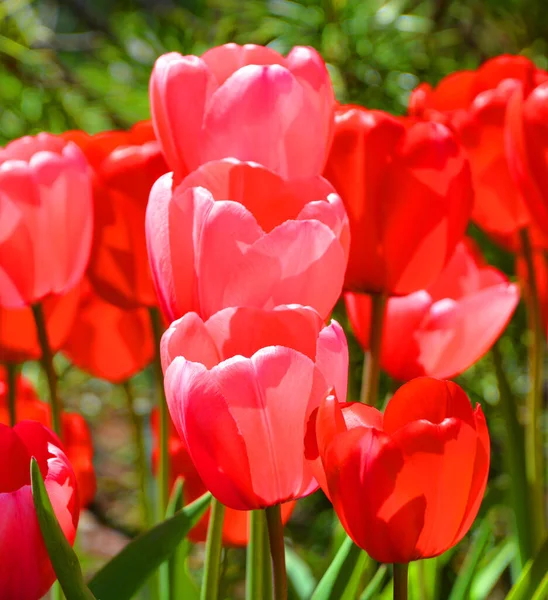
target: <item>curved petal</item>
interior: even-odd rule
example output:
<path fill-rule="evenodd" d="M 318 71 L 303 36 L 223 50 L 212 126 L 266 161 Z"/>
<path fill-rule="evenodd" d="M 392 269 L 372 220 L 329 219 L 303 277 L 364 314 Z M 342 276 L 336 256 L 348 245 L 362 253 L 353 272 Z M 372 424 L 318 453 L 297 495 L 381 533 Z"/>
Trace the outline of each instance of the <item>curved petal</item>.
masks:
<path fill-rule="evenodd" d="M 349 355 L 346 337 L 343 329 L 337 321 L 332 320 L 331 323 L 320 331 L 317 343 L 316 364 L 329 386 L 334 388 L 337 398 L 341 401 L 345 401 L 347 396 L 348 368 Z"/>

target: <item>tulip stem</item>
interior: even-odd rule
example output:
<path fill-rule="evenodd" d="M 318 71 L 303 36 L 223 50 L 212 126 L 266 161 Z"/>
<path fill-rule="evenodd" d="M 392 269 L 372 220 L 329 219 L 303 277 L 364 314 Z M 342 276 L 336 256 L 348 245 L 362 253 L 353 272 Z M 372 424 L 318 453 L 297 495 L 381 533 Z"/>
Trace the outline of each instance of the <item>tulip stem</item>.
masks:
<path fill-rule="evenodd" d="M 220 569 L 222 546 L 222 537 L 225 508 L 217 499 L 213 498 L 211 504 L 211 509 L 207 537 L 206 541 L 204 573 L 201 591 L 200 600 L 217 600 L 218 596 L 220 580 Z"/>
<path fill-rule="evenodd" d="M 55 433 L 61 438 L 61 404 L 58 396 L 57 387 L 57 377 L 53 363 L 53 353 L 49 341 L 43 309 L 41 302 L 32 305 L 32 311 L 36 327 L 37 335 L 42 355 L 42 365 L 46 375 L 48 384 L 52 419 L 52 427 Z"/>
<path fill-rule="evenodd" d="M 278 504 L 265 509 L 272 561 L 274 585 L 274 596 L 275 600 L 287 600 L 288 591 L 285 558 L 285 548 L 283 532 L 283 525 L 281 515 L 281 505 Z"/>
<path fill-rule="evenodd" d="M 393 600 L 408 600 L 408 563 L 393 563 Z"/>
<path fill-rule="evenodd" d="M 510 492 L 514 513 L 521 567 L 533 556 L 533 526 L 530 520 L 531 515 L 528 507 L 526 469 L 523 429 L 517 418 L 516 409 L 517 404 L 506 376 L 498 341 L 492 347 L 492 354 L 499 391 L 499 404 L 502 417 L 504 421 L 505 428 L 506 443 L 503 447 L 507 470 L 512 482 Z"/>
<path fill-rule="evenodd" d="M 17 378 L 17 364 L 10 362 L 6 363 L 7 377 L 8 406 L 9 413 L 10 425 L 12 427 L 17 423 L 16 410 L 16 400 Z"/>
<path fill-rule="evenodd" d="M 526 265 L 529 290 L 527 300 L 528 320 L 532 338 L 529 348 L 529 368 L 530 386 L 527 398 L 527 418 L 525 430 L 525 443 L 526 473 L 530 498 L 530 504 L 535 525 L 534 532 L 534 549 L 536 550 L 544 538 L 545 526 L 545 516 L 543 474 L 543 449 L 540 431 L 540 422 L 542 409 L 543 389 L 544 339 L 540 303 L 534 263 L 533 251 L 527 229 L 523 228 L 520 232 L 522 250 Z"/>
<path fill-rule="evenodd" d="M 148 469 L 147 460 L 147 456 L 144 444 L 144 435 L 143 418 L 135 411 L 135 403 L 132 389 L 129 381 L 124 381 L 123 386 L 127 402 L 128 410 L 132 424 L 136 454 L 136 463 L 139 479 L 139 491 L 141 508 L 143 523 L 147 528 L 152 525 L 152 521 L 150 505 L 147 492 Z"/>
<path fill-rule="evenodd" d="M 364 357 L 362 377 L 362 384 L 360 396 L 360 402 L 373 406 L 377 403 L 378 388 L 380 373 L 380 366 L 382 335 L 387 297 L 383 294 L 371 294 L 371 312 L 369 342 L 369 348 Z"/>
<path fill-rule="evenodd" d="M 265 555 L 265 519 L 262 511 L 258 510 L 250 511 L 250 532 L 246 555 L 246 600 L 253 600 L 263 597 L 263 583 Z"/>

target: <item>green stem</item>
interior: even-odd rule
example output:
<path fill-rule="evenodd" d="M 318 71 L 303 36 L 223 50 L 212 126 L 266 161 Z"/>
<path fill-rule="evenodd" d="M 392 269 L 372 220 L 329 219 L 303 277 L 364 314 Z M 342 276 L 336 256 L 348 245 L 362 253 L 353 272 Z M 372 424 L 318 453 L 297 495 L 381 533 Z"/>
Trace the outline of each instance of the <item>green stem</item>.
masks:
<path fill-rule="evenodd" d="M 520 231 L 522 249 L 527 269 L 527 279 L 529 290 L 527 306 L 528 312 L 529 328 L 532 335 L 532 339 L 529 350 L 530 389 L 527 398 L 527 406 L 528 412 L 525 430 L 525 442 L 526 474 L 530 495 L 531 509 L 535 525 L 533 533 L 534 537 L 534 551 L 540 546 L 544 537 L 545 523 L 543 456 L 543 449 L 540 431 L 540 423 L 542 407 L 543 389 L 544 338 L 540 304 L 534 264 L 533 251 L 527 229 L 525 228 Z"/>
<path fill-rule="evenodd" d="M 380 373 L 380 365 L 383 325 L 386 305 L 387 301 L 387 297 L 382 294 L 371 294 L 371 314 L 370 329 L 369 348 L 364 357 L 362 377 L 362 384 L 360 396 L 360 402 L 373 406 L 377 403 L 378 388 Z"/>
<path fill-rule="evenodd" d="M 144 443 L 144 432 L 143 419 L 135 410 L 134 397 L 129 380 L 122 383 L 126 397 L 128 409 L 132 425 L 136 455 L 136 464 L 139 480 L 139 489 L 140 501 L 143 523 L 147 529 L 152 525 L 152 515 L 147 490 L 147 486 L 149 470 L 147 460 L 147 455 Z"/>
<path fill-rule="evenodd" d="M 394 580 L 393 597 L 394 600 L 408 600 L 408 563 L 403 564 L 397 563 L 393 563 L 393 582 Z"/>
<path fill-rule="evenodd" d="M 211 504 L 211 509 L 207 536 L 205 554 L 204 576 L 201 591 L 200 600 L 217 600 L 220 580 L 220 568 L 222 545 L 222 536 L 225 508 L 219 501 L 213 498 Z"/>
<path fill-rule="evenodd" d="M 265 555 L 265 523 L 264 516 L 260 510 L 250 511 L 250 531 L 246 557 L 246 600 L 254 600 L 258 598 L 263 598 L 263 566 Z"/>
<path fill-rule="evenodd" d="M 527 491 L 526 464 L 523 429 L 518 420 L 516 410 L 517 403 L 512 393 L 510 385 L 507 379 L 498 342 L 492 347 L 492 354 L 499 391 L 499 404 L 501 415 L 503 419 L 506 442 L 503 446 L 505 463 L 512 483 L 510 487 L 511 501 L 514 513 L 521 567 L 533 556 L 533 526 L 530 519 L 531 514 L 528 508 L 529 503 Z"/>
<path fill-rule="evenodd" d="M 263 511 L 258 511 L 261 517 L 263 532 L 263 546 L 261 558 L 262 560 L 262 571 L 263 598 L 266 600 L 272 600 L 273 596 L 273 576 L 272 563 L 270 553 L 269 537 L 267 534 L 267 529 L 266 516 Z"/>
<path fill-rule="evenodd" d="M 42 355 L 42 365 L 47 378 L 52 419 L 52 427 L 55 433 L 61 438 L 61 404 L 58 396 L 57 387 L 57 378 L 53 363 L 53 353 L 49 342 L 43 309 L 41 303 L 32 304 L 32 310 L 36 327 L 37 335 Z"/>
<path fill-rule="evenodd" d="M 17 364 L 10 362 L 6 363 L 7 377 L 8 406 L 10 425 L 12 428 L 17 423 L 16 410 L 16 397 L 17 375 Z"/>
<path fill-rule="evenodd" d="M 287 600 L 288 591 L 285 558 L 285 548 L 283 530 L 283 525 L 281 515 L 281 505 L 278 504 L 265 509 L 272 561 L 274 588 L 274 596 L 275 600 Z"/>

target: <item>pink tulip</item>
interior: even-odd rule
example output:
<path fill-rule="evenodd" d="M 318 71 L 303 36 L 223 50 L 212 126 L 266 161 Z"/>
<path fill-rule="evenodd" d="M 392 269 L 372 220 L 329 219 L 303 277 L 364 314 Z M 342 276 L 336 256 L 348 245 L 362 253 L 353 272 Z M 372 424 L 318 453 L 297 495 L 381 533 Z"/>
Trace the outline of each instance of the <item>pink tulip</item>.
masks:
<path fill-rule="evenodd" d="M 274 50 L 262 46 L 228 44 L 208 50 L 202 57 L 184 56 L 174 52 L 163 55 L 156 62 L 150 79 L 150 101 L 154 128 L 169 166 L 174 170 L 176 183 L 189 172 L 209 161 L 230 157 L 257 162 L 287 178 L 304 177 L 321 174 L 332 137 L 334 94 L 325 64 L 317 52 L 309 47 L 295 47 L 285 58 Z"/>
<path fill-rule="evenodd" d="M 311 414 L 332 386 L 342 399 L 346 396 L 348 353 L 345 336 L 340 326 L 334 321 L 327 327 L 314 309 L 293 305 L 267 310 L 252 308 L 229 308 L 217 313 L 205 322 L 195 313 L 190 313 L 172 324 L 162 338 L 162 361 L 165 372 L 165 388 L 172 419 L 204 484 L 223 504 L 238 510 L 257 509 L 305 496 L 318 488 L 304 453 L 307 425 Z"/>
<path fill-rule="evenodd" d="M 5 599 L 36 600 L 44 595 L 55 580 L 55 575 L 48 556 L 34 509 L 30 481 L 30 459 L 34 456 L 38 462 L 55 514 L 64 533 L 70 543 L 74 542 L 80 509 L 74 471 L 61 447 L 59 439 L 46 427 L 35 421 L 23 421 L 12 428 L 0 423 L 0 449 L 3 459 L 0 463 L 0 511 L 2 515 L 0 530 L 0 596 Z"/>
<path fill-rule="evenodd" d="M 0 305 L 10 308 L 17 308 L 37 302 L 50 294 L 62 294 L 74 287 L 82 277 L 87 265 L 91 249 L 93 218 L 91 187 L 86 159 L 76 145 L 49 134 L 42 133 L 34 137 L 23 137 L 0 150 Z"/>
<path fill-rule="evenodd" d="M 505 275 L 496 269 L 487 265 L 471 241 L 459 244 L 450 261 L 436 281 L 425 290 L 421 290 L 406 296 L 389 299 L 385 317 L 381 355 L 381 366 L 393 378 L 404 381 L 424 375 L 445 379 L 451 378 L 463 372 L 483 356 L 502 333 L 511 318 L 519 300 L 519 289 L 517 285 L 510 283 Z M 347 293 L 345 300 L 353 330 L 362 346 L 367 349 L 369 343 L 370 298 L 366 295 Z"/>
<path fill-rule="evenodd" d="M 341 292 L 348 254 L 349 238 L 348 220 L 342 202 L 329 183 L 321 177 L 316 177 L 286 181 L 276 174 L 259 165 L 227 159 L 208 163 L 199 168 L 173 189 L 171 173 L 161 177 L 152 188 L 146 216 L 147 245 L 156 289 L 165 313 L 171 321 L 192 310 L 205 319 L 222 309 L 231 306 L 251 306 L 269 308 L 282 304 L 295 303 L 314 307 L 324 318 L 329 314 Z"/>

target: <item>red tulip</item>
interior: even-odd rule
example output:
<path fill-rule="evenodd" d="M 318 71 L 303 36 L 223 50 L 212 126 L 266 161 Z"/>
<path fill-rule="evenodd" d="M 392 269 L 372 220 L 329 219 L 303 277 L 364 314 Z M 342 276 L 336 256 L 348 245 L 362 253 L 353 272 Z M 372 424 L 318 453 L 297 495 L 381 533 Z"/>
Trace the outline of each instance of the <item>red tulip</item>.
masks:
<path fill-rule="evenodd" d="M 170 321 L 193 310 L 206 319 L 221 309 L 231 306 L 269 307 L 290 303 L 312 306 L 325 318 L 331 311 L 340 294 L 346 263 L 349 238 L 347 217 L 341 201 L 327 181 L 319 177 L 286 181 L 260 165 L 228 159 L 209 163 L 199 168 L 173 190 L 171 174 L 161 177 L 152 189 L 146 219 L 148 250 L 157 291 L 165 313 Z"/>
<path fill-rule="evenodd" d="M 88 274 L 97 292 L 109 302 L 124 308 L 138 308 L 144 306 L 155 306 L 157 302 L 148 262 L 144 226 L 146 207 L 150 190 L 154 182 L 168 170 L 153 132 L 150 122 L 137 123 L 130 131 L 107 131 L 93 136 L 77 131 L 65 133 L 64 137 L 71 139 L 82 148 L 93 170 L 93 186 L 95 229 Z"/>
<path fill-rule="evenodd" d="M 93 448 L 91 436 L 87 423 L 81 415 L 74 413 L 62 412 L 61 421 L 64 451 L 74 471 L 78 485 L 80 505 L 82 509 L 90 504 L 94 497 L 96 489 L 96 480 L 93 465 Z M 17 422 L 29 420 L 36 421 L 47 427 L 51 427 L 51 407 L 40 400 L 30 382 L 23 377 L 18 377 L 16 392 L 16 412 Z M 0 424 L 9 425 L 9 416 L 5 373 L 0 368 Z"/>
<path fill-rule="evenodd" d="M 42 354 L 38 341 L 35 321 L 30 307 L 11 309 L 0 307 L 0 362 L 12 362 L 19 363 L 27 361 L 40 359 Z M 52 349 L 55 353 L 61 347 L 72 329 L 74 320 L 80 301 L 80 287 L 79 286 L 60 296 L 49 295 L 42 302 L 49 342 Z"/>
<path fill-rule="evenodd" d="M 76 145 L 49 134 L 42 133 L 34 137 L 24 137 L 13 142 L 0 151 L 0 305 L 9 308 L 20 308 L 39 301 L 51 294 L 64 294 L 80 281 L 87 265 L 91 246 L 93 223 L 91 189 L 87 163 L 84 156 Z"/>
<path fill-rule="evenodd" d="M 286 178 L 300 178 L 321 174 L 332 137 L 334 94 L 326 66 L 317 52 L 311 48 L 295 47 L 286 58 L 270 48 L 253 45 L 228 44 L 208 50 L 202 57 L 184 56 L 174 52 L 163 55 L 156 62 L 150 80 L 150 102 L 154 127 L 169 166 L 174 170 L 176 184 L 189 172 L 210 161 L 230 157 L 259 163 Z"/>
<path fill-rule="evenodd" d="M 230 308 L 217 313 L 204 323 L 196 313 L 189 313 L 171 325 L 162 338 L 162 360 L 165 371 L 165 388 L 171 417 L 205 486 L 226 506 L 240 510 L 258 509 L 306 496 L 318 488 L 303 454 L 305 429 L 309 416 L 332 385 L 343 398 L 346 393 L 348 354 L 344 333 L 336 321 L 325 327 L 322 319 L 312 308 L 294 306 L 278 307 L 272 311 L 250 308 Z"/>
<path fill-rule="evenodd" d="M 481 504 L 488 477 L 490 453 L 489 437 L 483 413 L 479 404 L 474 411 L 464 391 L 456 383 L 421 377 L 402 386 L 390 400 L 383 416 L 377 409 L 358 403 L 342 405 L 331 394 L 320 404 L 316 421 L 316 443 L 321 462 L 316 461 L 318 480 L 333 503 L 336 512 L 349 536 L 375 560 L 387 563 L 406 563 L 410 561 L 439 555 L 460 541 L 472 525 Z"/>
<path fill-rule="evenodd" d="M 79 517 L 79 505 L 76 479 L 71 465 L 61 446 L 59 439 L 49 430 L 38 422 L 24 421 L 11 428 L 0 423 L 0 446 L 3 456 L 10 459 L 0 461 L 0 508 L 2 515 L 2 526 L 0 530 L 0 587 L 3 599 L 36 600 L 44 595 L 55 580 L 55 575 L 48 556 L 39 527 L 33 503 L 30 482 L 30 459 L 35 457 L 39 465 L 55 514 L 68 541 L 73 544 Z"/>
<path fill-rule="evenodd" d="M 170 422 L 169 445 L 170 467 L 170 488 L 180 476 L 184 480 L 183 495 L 185 504 L 191 503 L 207 492 L 207 488 L 202 481 L 193 464 L 183 442 L 177 433 L 172 422 Z M 246 546 L 249 539 L 249 512 L 245 511 L 226 508 L 222 534 L 223 546 Z M 193 543 L 206 541 L 207 531 L 209 520 L 209 509 L 197 524 L 190 532 L 188 536 Z M 152 461 L 155 470 L 159 459 L 159 414 L 156 408 L 152 412 L 151 419 L 154 445 Z M 295 506 L 296 502 L 288 502 L 282 505 L 282 518 L 284 525 L 289 519 Z"/>
<path fill-rule="evenodd" d="M 82 299 L 72 331 L 62 348 L 65 355 L 78 367 L 94 376 L 116 383 L 120 383 L 137 374 L 151 362 L 154 355 L 154 344 L 149 316 L 147 308 L 124 310 L 102 299 L 88 282 L 84 281 L 82 287 Z"/>
<path fill-rule="evenodd" d="M 350 222 L 351 239 L 349 263 L 344 287 L 349 291 L 384 293 L 391 295 L 407 294 L 425 287 L 440 273 L 466 229 L 472 205 L 472 191 L 468 164 L 451 131 L 442 125 L 431 122 L 411 123 L 379 111 L 370 111 L 357 107 L 348 106 L 339 108 L 336 118 L 335 137 L 325 172 L 326 178 L 334 185 L 344 202 Z"/>
<path fill-rule="evenodd" d="M 511 284 L 503 273 L 487 265 L 470 239 L 458 245 L 453 256 L 436 281 L 427 288 L 406 296 L 389 299 L 386 310 L 381 351 L 381 367 L 393 378 L 405 381 L 423 375 L 441 378 L 451 378 L 463 372 L 483 356 L 502 333 L 511 318 L 519 300 L 519 289 L 515 284 Z M 344 298 L 353 331 L 364 349 L 368 349 L 371 305 L 370 297 L 362 294 L 347 293 Z"/>
<path fill-rule="evenodd" d="M 535 273 L 535 282 L 541 310 L 544 330 L 548 338 L 548 250 L 545 248 L 535 248 L 533 255 L 533 262 Z M 523 291 L 523 295 L 527 298 L 530 294 L 530 288 L 529 277 L 526 262 L 522 255 L 516 256 L 516 269 Z"/>
<path fill-rule="evenodd" d="M 518 88 L 528 90 L 547 77 L 546 72 L 539 70 L 527 57 L 503 55 L 485 62 L 477 71 L 465 71 L 454 73 L 443 79 L 435 89 L 423 84 L 412 93 L 409 106 L 409 113 L 416 116 L 441 120 L 455 129 L 470 161 L 473 179 L 475 196 L 472 219 L 495 239 L 510 235 L 530 223 L 531 218 L 520 191 L 513 182 L 509 168 L 507 154 L 504 143 L 506 110 L 510 96 Z"/>

